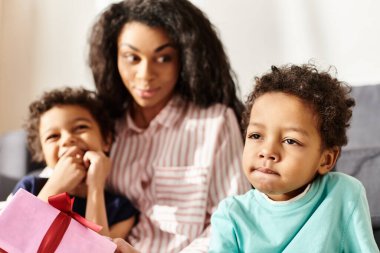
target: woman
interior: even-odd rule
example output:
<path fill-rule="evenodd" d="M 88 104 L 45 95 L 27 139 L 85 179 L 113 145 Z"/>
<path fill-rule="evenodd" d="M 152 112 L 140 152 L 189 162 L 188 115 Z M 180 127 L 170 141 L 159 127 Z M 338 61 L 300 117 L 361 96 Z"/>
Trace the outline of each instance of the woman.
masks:
<path fill-rule="evenodd" d="M 217 34 L 207 18 L 201 11 L 187 0 L 126 0 L 111 5 L 100 15 L 93 28 L 90 38 L 89 64 L 93 73 L 96 89 L 107 105 L 113 116 L 118 120 L 117 137 L 111 152 L 113 167 L 109 180 L 110 187 L 115 191 L 126 195 L 141 212 L 139 221 L 127 239 L 140 252 L 207 252 L 210 229 L 210 217 L 220 201 L 227 196 L 246 192 L 250 188 L 241 170 L 242 137 L 239 125 L 240 117 L 243 107 L 236 94 L 236 88 L 229 62 Z"/>

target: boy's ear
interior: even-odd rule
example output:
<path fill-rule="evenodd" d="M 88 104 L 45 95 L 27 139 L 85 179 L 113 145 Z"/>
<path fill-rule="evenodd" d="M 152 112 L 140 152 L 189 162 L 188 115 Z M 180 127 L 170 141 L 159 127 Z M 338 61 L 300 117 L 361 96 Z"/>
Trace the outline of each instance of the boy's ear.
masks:
<path fill-rule="evenodd" d="M 328 172 L 333 169 L 339 156 L 340 152 L 340 148 L 338 147 L 334 147 L 329 149 L 324 150 L 321 159 L 320 164 L 318 170 L 319 174 L 322 175 L 326 174 Z"/>

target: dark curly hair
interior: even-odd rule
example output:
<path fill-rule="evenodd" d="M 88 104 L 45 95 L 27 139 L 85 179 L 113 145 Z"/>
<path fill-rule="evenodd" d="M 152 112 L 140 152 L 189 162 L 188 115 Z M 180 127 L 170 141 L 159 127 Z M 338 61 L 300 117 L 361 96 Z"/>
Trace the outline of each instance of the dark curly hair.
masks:
<path fill-rule="evenodd" d="M 96 88 L 98 92 L 115 118 L 121 117 L 133 99 L 125 87 L 119 74 L 117 66 L 117 40 L 121 30 L 126 23 L 134 21 L 153 27 L 163 28 L 179 52 L 180 58 L 180 74 L 174 91 L 186 101 L 190 101 L 201 107 L 207 107 L 216 103 L 221 103 L 233 109 L 240 123 L 241 116 L 244 106 L 237 96 L 238 88 L 235 84 L 235 75 L 231 69 L 230 64 L 220 40 L 214 27 L 203 12 L 187 0 L 126 0 L 111 5 L 99 16 L 92 28 L 89 39 L 89 65 L 92 71 Z"/>
<path fill-rule="evenodd" d="M 349 94 L 351 91 L 351 87 L 345 83 L 340 81 L 333 77 L 327 72 L 318 71 L 315 65 L 311 64 L 299 65 L 286 65 L 281 67 L 271 66 L 271 72 L 255 78 L 255 86 L 253 91 L 248 97 L 246 103 L 246 109 L 243 115 L 243 125 L 247 128 L 250 118 L 250 113 L 253 105 L 256 99 L 266 93 L 271 92 L 283 92 L 300 98 L 306 105 L 310 105 L 312 109 L 316 112 L 318 119 L 319 130 L 324 148 L 341 147 L 347 144 L 347 139 L 346 130 L 349 126 L 352 115 L 352 108 L 355 104 L 354 100 Z"/>
<path fill-rule="evenodd" d="M 103 104 L 98 98 L 95 92 L 87 90 L 83 88 L 72 88 L 67 87 L 59 89 L 54 89 L 48 92 L 44 92 L 42 96 L 37 100 L 31 103 L 29 107 L 29 115 L 27 120 L 24 125 L 27 132 L 27 137 L 28 147 L 31 153 L 33 161 L 43 162 L 44 158 L 42 152 L 42 148 L 39 133 L 40 122 L 41 116 L 52 108 L 58 105 L 77 105 L 89 111 L 92 116 L 98 124 L 100 129 L 101 134 L 104 141 L 108 140 L 111 135 L 112 139 L 114 135 L 114 123 L 108 113 L 105 106 Z"/>

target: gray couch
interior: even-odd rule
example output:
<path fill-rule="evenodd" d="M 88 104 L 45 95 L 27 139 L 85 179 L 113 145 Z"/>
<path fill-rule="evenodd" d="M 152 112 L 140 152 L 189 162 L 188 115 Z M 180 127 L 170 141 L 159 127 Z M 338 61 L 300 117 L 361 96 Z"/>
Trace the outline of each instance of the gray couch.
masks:
<path fill-rule="evenodd" d="M 18 130 L 3 134 L 0 138 L 0 201 L 5 200 L 15 185 L 24 175 L 29 174 L 36 172 L 40 170 L 44 167 L 44 163 L 37 163 L 32 161 L 30 154 L 27 149 L 26 138 L 26 134 L 24 130 Z"/>
<path fill-rule="evenodd" d="M 380 84 L 367 86 L 353 87 L 352 93 L 356 100 L 356 105 L 353 112 L 353 117 L 348 134 L 349 142 L 347 146 L 343 148 L 341 156 L 336 166 L 336 170 L 349 174 L 359 179 L 365 186 L 370 209 L 373 228 L 377 243 L 380 247 Z"/>
<path fill-rule="evenodd" d="M 356 100 L 351 127 L 348 132 L 349 139 L 349 143 L 343 150 L 335 169 L 342 172 L 349 174 L 359 179 L 365 186 L 370 208 L 374 232 L 378 245 L 380 245 L 380 84 L 378 85 L 353 87 L 353 95 Z M 29 154 L 26 149 L 25 133 L 21 130 L 0 137 L 0 200 L 4 200 L 6 196 L 10 193 L 16 182 L 24 175 L 32 172 L 43 167 L 42 164 L 31 163 Z"/>

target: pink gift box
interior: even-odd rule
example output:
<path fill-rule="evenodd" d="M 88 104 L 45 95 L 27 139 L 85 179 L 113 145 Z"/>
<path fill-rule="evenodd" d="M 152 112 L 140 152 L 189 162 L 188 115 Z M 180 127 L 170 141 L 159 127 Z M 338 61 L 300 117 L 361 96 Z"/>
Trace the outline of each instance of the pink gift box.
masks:
<path fill-rule="evenodd" d="M 8 205 L 0 212 L 0 249 L 10 253 L 37 253 L 41 242 L 52 223 L 58 215 L 60 211 L 47 203 L 39 199 L 27 191 L 20 189 L 16 193 Z M 116 244 L 92 230 L 84 226 L 72 218 L 68 227 L 55 253 L 71 253 L 76 252 L 87 253 L 113 253 L 116 249 Z"/>

